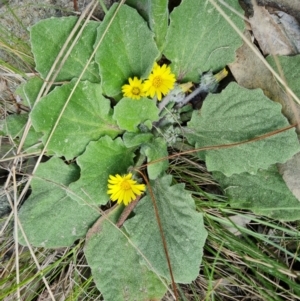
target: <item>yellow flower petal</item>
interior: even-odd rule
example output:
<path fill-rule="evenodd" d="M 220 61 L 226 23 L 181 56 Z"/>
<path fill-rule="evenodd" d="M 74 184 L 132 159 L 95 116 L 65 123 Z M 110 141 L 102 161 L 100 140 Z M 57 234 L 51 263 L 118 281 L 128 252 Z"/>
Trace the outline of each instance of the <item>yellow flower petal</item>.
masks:
<path fill-rule="evenodd" d="M 155 63 L 152 71 L 147 80 L 145 81 L 144 86 L 144 91 L 146 95 L 147 96 L 154 97 L 154 95 L 156 95 L 158 100 L 161 100 L 163 95 L 165 95 L 171 90 L 174 88 L 175 80 L 176 82 L 175 76 L 171 71 L 170 67 L 169 67 L 165 64 L 162 66 L 160 66 L 156 63 Z"/>
<path fill-rule="evenodd" d="M 118 174 L 114 176 L 110 174 L 108 181 L 108 187 L 107 194 L 110 195 L 110 199 L 113 201 L 117 201 L 118 204 L 124 203 L 126 207 L 131 201 L 135 200 L 137 196 L 139 196 L 146 190 L 146 186 L 143 184 L 139 184 L 134 180 L 132 179 L 132 175 L 130 172 L 129 174 L 122 176 L 118 175 Z"/>
<path fill-rule="evenodd" d="M 122 86 L 122 88 L 123 96 L 138 100 L 145 95 L 143 84 L 141 79 L 139 79 L 136 77 L 132 78 L 134 79 L 130 78 L 128 79 L 129 83 Z"/>

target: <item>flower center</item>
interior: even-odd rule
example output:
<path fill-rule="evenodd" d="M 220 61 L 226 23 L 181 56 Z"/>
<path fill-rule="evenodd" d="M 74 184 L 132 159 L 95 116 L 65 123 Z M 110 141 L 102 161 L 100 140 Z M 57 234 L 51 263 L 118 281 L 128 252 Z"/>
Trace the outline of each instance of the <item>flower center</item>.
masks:
<path fill-rule="evenodd" d="M 133 87 L 131 92 L 132 92 L 133 95 L 140 95 L 140 89 L 137 87 Z"/>
<path fill-rule="evenodd" d="M 123 190 L 130 190 L 131 188 L 131 187 L 130 183 L 126 180 L 124 180 L 121 184 L 122 191 Z"/>
<path fill-rule="evenodd" d="M 155 88 L 158 88 L 162 85 L 163 81 L 162 77 L 160 76 L 156 76 L 155 78 L 154 76 L 152 83 Z"/>

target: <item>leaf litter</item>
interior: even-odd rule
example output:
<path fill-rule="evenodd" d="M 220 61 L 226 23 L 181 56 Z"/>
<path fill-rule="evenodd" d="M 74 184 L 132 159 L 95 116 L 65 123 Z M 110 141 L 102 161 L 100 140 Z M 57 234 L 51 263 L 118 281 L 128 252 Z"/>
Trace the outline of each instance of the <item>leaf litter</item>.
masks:
<path fill-rule="evenodd" d="M 299 53 L 300 49 L 300 27 L 296 19 L 292 16 L 284 12 L 280 11 L 276 11 L 272 14 L 264 7 L 253 5 L 254 13 L 253 17 L 249 18 L 250 23 L 253 34 L 258 43 L 263 54 L 266 55 L 270 54 L 275 55 L 288 55 L 295 54 Z"/>

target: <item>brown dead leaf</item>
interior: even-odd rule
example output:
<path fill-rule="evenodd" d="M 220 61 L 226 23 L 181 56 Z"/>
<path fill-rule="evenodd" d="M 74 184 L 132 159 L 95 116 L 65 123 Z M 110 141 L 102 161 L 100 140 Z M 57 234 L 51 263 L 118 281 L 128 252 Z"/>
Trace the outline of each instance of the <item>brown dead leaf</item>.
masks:
<path fill-rule="evenodd" d="M 288 119 L 291 124 L 297 123 L 300 119 L 300 106 L 291 100 L 275 79 L 271 72 L 267 68 L 262 62 L 260 58 L 244 43 L 236 52 L 236 59 L 233 63 L 229 65 L 231 71 L 238 84 L 246 88 L 250 89 L 261 88 L 266 96 L 282 105 L 282 112 Z M 251 42 L 251 35 L 247 30 L 244 34 L 247 39 Z"/>
<path fill-rule="evenodd" d="M 293 158 L 288 161 L 284 164 L 278 164 L 278 169 L 279 171 L 282 175 L 285 182 L 289 189 L 298 200 L 300 201 L 300 153 L 297 153 L 297 154 L 293 156 Z"/>
<path fill-rule="evenodd" d="M 281 23 L 282 27 L 291 43 L 293 44 L 295 52 L 300 54 L 300 25 L 294 17 L 284 12 L 280 11 L 275 11 L 275 14 L 272 15 L 274 19 Z M 299 4 L 299 10 L 300 8 L 300 2 Z"/>
<path fill-rule="evenodd" d="M 257 4 L 261 6 L 268 6 L 268 8 L 272 8 L 276 10 L 281 10 L 285 12 L 290 15 L 291 15 L 297 19 L 300 24 L 300 9 L 299 0 L 256 0 Z M 254 0 L 250 0 L 252 1 Z"/>
<path fill-rule="evenodd" d="M 254 5 L 253 8 L 254 13 L 253 16 L 249 18 L 254 37 L 255 37 L 258 43 L 260 48 L 265 55 L 271 54 L 274 55 L 288 55 L 295 54 L 299 53 L 300 49 L 297 47 L 300 34 L 300 29 L 299 25 L 295 19 L 287 14 L 282 12 L 277 12 L 276 16 L 275 14 L 270 14 L 268 10 L 264 7 Z M 297 38 L 295 42 L 295 37 Z"/>

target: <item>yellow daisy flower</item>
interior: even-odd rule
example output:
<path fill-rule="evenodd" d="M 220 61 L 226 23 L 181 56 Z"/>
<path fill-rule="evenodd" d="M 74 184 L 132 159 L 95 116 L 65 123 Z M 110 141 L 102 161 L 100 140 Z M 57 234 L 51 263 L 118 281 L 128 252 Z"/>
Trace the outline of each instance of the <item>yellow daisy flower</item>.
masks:
<path fill-rule="evenodd" d="M 109 194 L 112 201 L 117 201 L 118 204 L 121 204 L 123 202 L 126 207 L 130 202 L 131 202 L 136 199 L 136 197 L 141 195 L 146 189 L 146 186 L 143 184 L 139 184 L 134 180 L 132 178 L 132 174 L 130 173 L 121 177 L 118 173 L 114 176 L 110 175 L 108 181 L 108 189 L 107 193 Z"/>
<path fill-rule="evenodd" d="M 154 97 L 155 94 L 160 102 L 161 98 L 162 100 L 162 95 L 166 95 L 169 91 L 173 89 L 175 82 L 176 81 L 175 76 L 171 71 L 170 67 L 168 67 L 165 63 L 163 66 L 159 66 L 156 62 L 151 73 L 148 78 L 144 83 L 144 90 L 146 94 L 146 96 Z"/>
<path fill-rule="evenodd" d="M 122 86 L 122 88 L 123 96 L 138 100 L 142 97 L 145 96 L 142 80 L 137 78 L 138 77 L 130 78 L 129 79 L 129 84 L 126 84 Z"/>

